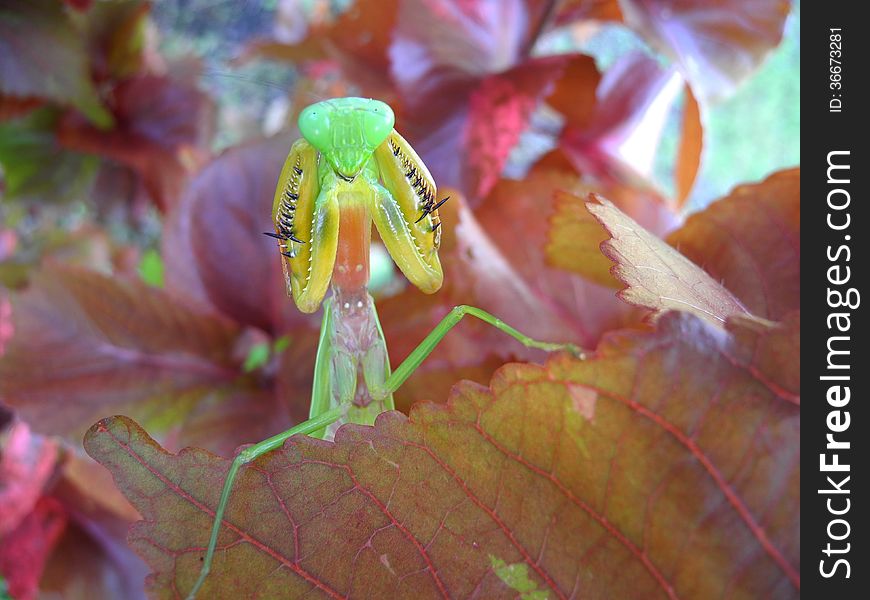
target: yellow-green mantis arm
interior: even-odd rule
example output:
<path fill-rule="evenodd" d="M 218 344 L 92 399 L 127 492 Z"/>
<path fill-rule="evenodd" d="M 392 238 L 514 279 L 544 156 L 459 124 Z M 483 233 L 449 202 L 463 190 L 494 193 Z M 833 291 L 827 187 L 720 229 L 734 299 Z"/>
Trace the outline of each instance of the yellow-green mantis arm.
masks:
<path fill-rule="evenodd" d="M 442 226 L 437 210 L 446 199 L 437 200 L 437 189 L 430 173 L 411 146 L 395 131 L 393 110 L 381 101 L 358 98 L 341 98 L 313 104 L 301 112 L 298 125 L 303 137 L 292 146 L 280 176 L 273 203 L 274 236 L 278 241 L 288 291 L 301 311 L 311 314 L 323 304 L 324 310 L 314 376 L 309 420 L 237 453 L 224 483 L 201 572 L 187 598 L 193 598 L 206 582 L 234 480 L 241 466 L 281 446 L 287 438 L 298 433 L 330 438 L 343 423 L 372 424 L 379 413 L 393 409 L 392 393 L 410 376 L 452 327 L 467 314 L 486 321 L 527 346 L 549 351 L 564 350 L 580 355 L 579 349 L 569 344 L 554 344 L 533 340 L 482 310 L 467 306 L 455 307 L 392 374 L 387 349 L 374 304 L 368 290 L 370 235 L 373 222 L 394 261 L 410 282 L 426 293 L 435 293 L 442 285 L 443 276 L 438 254 Z M 209 590 L 208 598 L 220 597 L 220 590 Z M 328 288 L 333 293 L 324 300 Z"/>

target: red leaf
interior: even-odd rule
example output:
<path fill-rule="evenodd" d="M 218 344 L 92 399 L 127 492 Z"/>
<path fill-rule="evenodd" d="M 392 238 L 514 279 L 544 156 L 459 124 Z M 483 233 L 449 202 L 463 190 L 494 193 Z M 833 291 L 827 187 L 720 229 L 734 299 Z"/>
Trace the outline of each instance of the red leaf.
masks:
<path fill-rule="evenodd" d="M 800 169 L 776 172 L 761 183 L 738 186 L 726 197 L 712 204 L 706 209 L 689 217 L 683 227 L 669 236 L 667 241 L 691 260 L 700 265 L 715 279 L 721 281 L 753 314 L 778 321 L 789 311 L 800 308 Z"/>
<path fill-rule="evenodd" d="M 255 40 L 245 51 L 239 62 L 243 62 L 254 56 L 296 63 L 314 61 L 330 58 L 340 64 L 349 79 L 366 88 L 375 96 L 381 96 L 392 87 L 388 75 L 390 69 L 388 50 L 398 11 L 398 0 L 356 0 L 333 21 L 312 23 L 302 39 L 295 39 L 295 31 L 287 35 L 286 30 L 297 30 L 299 18 L 299 7 L 291 4 L 288 10 L 292 12 L 293 23 L 286 24 L 278 34 L 279 40 Z M 278 26 L 282 25 L 282 13 L 279 11 Z"/>
<path fill-rule="evenodd" d="M 469 304 L 483 308 L 531 336 L 547 341 L 586 341 L 570 317 L 554 310 L 552 300 L 525 280 L 520 269 L 523 263 L 511 260 L 493 241 L 457 192 L 445 192 L 452 199 L 440 209 L 443 231 L 440 254 L 444 275 L 444 284 L 437 294 L 428 296 L 411 287 L 396 296 L 378 301 L 378 309 L 394 365 L 408 354 L 456 304 Z M 397 396 L 398 406 L 409 406 L 412 400 L 442 396 L 457 379 L 464 375 L 472 375 L 484 382 L 496 367 L 513 358 L 535 359 L 544 356 L 541 352 L 527 349 L 495 329 L 469 317 L 452 331 L 412 377 L 407 388 L 399 391 Z M 435 388 L 424 388 L 423 383 L 437 376 L 440 380 Z"/>
<path fill-rule="evenodd" d="M 32 434 L 27 424 L 22 422 L 15 422 L 6 434 L 0 457 L 0 537 L 10 534 L 33 509 L 48 479 L 54 472 L 58 456 L 57 444 L 40 436 Z"/>
<path fill-rule="evenodd" d="M 601 81 L 601 75 L 598 70 L 594 58 L 586 55 L 575 55 L 570 58 L 561 76 L 555 83 L 552 91 L 546 98 L 546 103 L 559 112 L 571 127 L 586 129 L 591 126 L 598 104 L 596 93 Z"/>
<path fill-rule="evenodd" d="M 61 122 L 57 137 L 63 146 L 79 151 L 97 154 L 132 168 L 141 177 L 148 192 L 161 208 L 167 208 L 176 202 L 188 175 L 197 169 L 205 157 L 212 132 L 214 106 L 205 94 L 192 85 L 156 75 L 141 75 L 121 82 L 113 88 L 112 106 L 118 126 L 112 130 L 100 131 L 70 114 Z"/>
<path fill-rule="evenodd" d="M 64 0 L 65 3 L 75 9 L 81 11 L 87 10 L 91 5 L 93 0 Z"/>
<path fill-rule="evenodd" d="M 677 2 L 661 0 L 624 0 L 621 4 L 626 24 L 633 28 L 658 50 L 674 59 L 690 83 L 702 103 L 719 100 L 731 93 L 762 61 L 769 51 L 779 44 L 790 4 L 787 0 L 756 0 L 749 2 L 730 0 L 681 0 Z"/>
<path fill-rule="evenodd" d="M 29 113 L 35 109 L 43 105 L 44 101 L 36 97 L 30 97 L 20 98 L 13 96 L 9 96 L 0 94 L 0 122 L 20 117 Z"/>
<path fill-rule="evenodd" d="M 548 93 L 552 82 L 563 70 L 566 62 L 564 57 L 549 57 L 528 61 L 504 73 L 484 79 L 471 95 L 469 101 L 469 114 L 464 143 L 467 158 L 465 162 L 465 188 L 473 197 L 482 198 L 491 190 L 498 180 L 509 155 L 518 142 L 540 100 Z"/>
<path fill-rule="evenodd" d="M 287 295 L 276 244 L 262 233 L 274 230 L 270 215 L 275 186 L 283 163 L 293 140 L 291 136 L 280 136 L 232 148 L 211 162 L 194 179 L 176 208 L 169 214 L 163 246 L 166 269 L 166 286 L 169 291 L 198 305 L 212 308 L 240 323 L 280 335 L 285 325 L 305 322 Z"/>
<path fill-rule="evenodd" d="M 78 268 L 51 268 L 36 274 L 27 290 L 12 296 L 14 336 L 0 363 L 0 397 L 41 432 L 78 437 L 92 420 L 108 412 L 127 411 L 164 432 L 226 451 L 252 435 L 265 437 L 290 421 L 267 386 L 241 376 L 241 357 L 234 356 L 239 327 L 219 317 L 200 314 L 176 303 L 167 293 L 138 283 L 122 282 Z"/>
<path fill-rule="evenodd" d="M 496 181 L 508 154 L 527 125 L 531 113 L 548 90 L 550 82 L 560 76 L 566 57 L 528 60 L 528 53 L 546 18 L 548 3 L 531 0 L 512 0 L 496 3 L 474 0 L 458 4 L 441 0 L 412 0 L 401 4 L 390 55 L 393 76 L 403 103 L 399 126 L 429 167 L 439 185 L 463 189 L 475 204 Z"/>
<path fill-rule="evenodd" d="M 46 560 L 66 527 L 67 515 L 61 504 L 53 498 L 43 497 L 38 501 L 34 510 L 20 523 L 16 529 L 7 535 L 3 535 L 0 545 L 0 571 L 7 581 L 9 594 L 17 600 L 36 600 L 39 590 L 39 582 Z"/>
<path fill-rule="evenodd" d="M 486 75 L 505 71 L 525 59 L 543 16 L 542 9 L 546 3 L 538 0 L 507 0 L 495 3 L 484 0 L 467 0 L 463 2 L 452 2 L 448 0 L 406 0 L 400 4 L 393 44 L 390 49 L 393 77 L 411 103 L 417 106 L 422 98 L 436 96 L 439 85 L 444 79 L 454 79 L 462 75 L 480 78 Z"/>
<path fill-rule="evenodd" d="M 374 427 L 344 426 L 332 444 L 300 436 L 242 470 L 226 515 L 213 570 L 202 592 L 207 597 L 296 596 L 317 589 L 321 595 L 404 598 L 459 597 L 514 598 L 519 590 L 552 596 L 706 598 L 723 595 L 778 598 L 797 597 L 799 588 L 799 406 L 781 397 L 730 357 L 743 351 L 740 340 L 686 313 L 663 316 L 655 333 L 626 333 L 609 338 L 592 361 L 557 358 L 544 367 L 512 364 L 498 371 L 489 388 L 467 383 L 457 386 L 448 405 L 418 404 L 407 418 L 397 412 L 382 414 Z M 117 416 L 94 425 L 86 439 L 86 450 L 112 471 L 119 486 L 147 519 L 134 526 L 130 541 L 156 571 L 146 583 L 155 598 L 184 594 L 195 580 L 228 461 L 196 449 L 167 454 L 131 420 Z"/>
<path fill-rule="evenodd" d="M 537 166 L 522 181 L 502 180 L 475 213 L 496 245 L 543 305 L 541 310 L 554 313 L 563 319 L 564 327 L 574 335 L 580 344 L 592 348 L 605 331 L 639 322 L 638 312 L 615 300 L 613 290 L 553 267 L 547 255 L 547 246 L 557 191 L 564 191 L 585 194 L 591 189 L 602 189 L 582 180 L 574 173 Z M 643 198 L 636 204 L 647 209 L 663 206 Z M 527 314 L 526 319 L 532 325 L 540 312 Z M 578 245 L 595 240 L 582 241 L 575 238 L 571 242 Z M 648 222 L 647 214 L 642 214 L 641 219 Z M 629 204 L 629 210 L 635 211 L 635 206 Z"/>

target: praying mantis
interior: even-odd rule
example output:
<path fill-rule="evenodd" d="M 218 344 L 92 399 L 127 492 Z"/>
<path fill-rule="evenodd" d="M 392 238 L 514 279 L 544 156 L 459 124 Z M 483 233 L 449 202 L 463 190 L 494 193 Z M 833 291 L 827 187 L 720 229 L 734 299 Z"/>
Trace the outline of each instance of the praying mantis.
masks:
<path fill-rule="evenodd" d="M 391 257 L 408 280 L 426 294 L 438 292 L 444 277 L 438 255 L 442 227 L 438 210 L 448 198 L 437 200 L 437 189 L 429 170 L 406 140 L 394 129 L 395 117 L 392 108 L 378 100 L 348 97 L 313 103 L 300 113 L 297 124 L 302 135 L 291 147 L 278 180 L 271 212 L 276 231 L 265 234 L 277 239 L 288 292 L 302 312 L 312 313 L 324 307 L 314 372 L 309 419 L 262 442 L 248 446 L 237 453 L 225 479 L 200 574 L 187 598 L 192 600 L 204 584 L 210 570 L 224 514 L 238 470 L 261 455 L 281 447 L 288 438 L 299 433 L 330 440 L 343 423 L 371 425 L 380 413 L 395 409 L 392 395 L 465 315 L 475 316 L 529 347 L 550 351 L 566 351 L 578 356 L 581 350 L 572 344 L 549 343 L 532 339 L 482 309 L 464 305 L 455 306 L 392 373 L 387 348 L 373 299 L 368 291 L 371 227 L 373 222 Z"/>

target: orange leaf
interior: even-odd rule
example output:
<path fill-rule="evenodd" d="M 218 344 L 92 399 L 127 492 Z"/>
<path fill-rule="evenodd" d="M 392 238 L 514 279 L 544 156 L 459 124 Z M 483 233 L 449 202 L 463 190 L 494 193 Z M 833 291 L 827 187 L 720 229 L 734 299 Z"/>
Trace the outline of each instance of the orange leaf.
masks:
<path fill-rule="evenodd" d="M 683 205 L 691 192 L 700 164 L 703 146 L 703 128 L 700 110 L 699 106 L 690 88 L 686 86 L 680 139 L 675 168 L 676 198 L 678 208 Z"/>
<path fill-rule="evenodd" d="M 607 231 L 595 217 L 590 213 L 582 199 L 567 192 L 557 191 L 554 200 L 555 211 L 551 219 L 551 229 L 546 249 L 548 260 L 555 267 L 574 272 L 601 285 L 618 289 L 622 285 L 611 273 L 612 262 L 603 255 L 599 245 L 610 237 Z"/>

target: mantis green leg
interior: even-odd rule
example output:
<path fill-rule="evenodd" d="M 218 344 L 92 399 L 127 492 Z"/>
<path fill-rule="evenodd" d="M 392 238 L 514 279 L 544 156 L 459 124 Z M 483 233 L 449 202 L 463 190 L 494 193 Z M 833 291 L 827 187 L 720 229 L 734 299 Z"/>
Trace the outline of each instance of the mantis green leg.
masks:
<path fill-rule="evenodd" d="M 323 314 L 317 351 L 313 376 L 312 394 L 309 415 L 309 419 L 314 419 L 324 413 L 330 408 L 331 390 L 329 383 L 329 368 L 331 349 L 329 337 L 332 315 L 332 303 L 328 301 L 323 303 Z M 325 428 L 311 433 L 313 437 L 322 438 L 325 432 Z"/>
<path fill-rule="evenodd" d="M 220 498 L 216 511 L 209 541 L 199 576 L 188 596 L 187 600 L 193 600 L 209 573 L 216 547 L 220 527 L 230 495 L 234 481 L 240 468 L 264 454 L 281 447 L 288 438 L 297 434 L 311 434 L 321 430 L 343 416 L 346 406 L 332 409 L 259 443 L 246 447 L 236 455 L 225 479 Z"/>
<path fill-rule="evenodd" d="M 458 324 L 465 315 L 471 315 L 493 326 L 522 343 L 526 347 L 539 349 L 550 352 L 557 351 L 565 351 L 579 358 L 584 358 L 585 354 L 578 346 L 568 343 L 552 343 L 539 341 L 527 336 L 486 311 L 472 306 L 460 305 L 455 307 L 441 321 L 408 356 L 386 380 L 383 387 L 373 392 L 373 397 L 376 392 L 378 396 L 391 394 L 396 391 L 430 354 L 438 344 L 453 327 Z"/>
<path fill-rule="evenodd" d="M 321 438 L 326 427 L 342 418 L 350 408 L 350 404 L 328 409 L 332 393 L 330 371 L 333 350 L 329 337 L 333 306 L 326 301 L 315 368 L 310 419 L 284 432 L 242 450 L 233 461 L 223 486 L 205 557 L 198 579 L 187 598 L 192 600 L 203 584 L 210 570 L 223 517 L 237 473 L 241 467 L 268 452 L 280 448 L 289 437 L 296 434 L 306 434 Z M 373 398 L 380 399 L 389 398 L 422 363 L 451 329 L 460 322 L 465 315 L 471 315 L 495 327 L 528 347 L 549 351 L 566 351 L 581 358 L 585 355 L 575 344 L 542 342 L 529 337 L 487 312 L 473 306 L 461 305 L 453 308 L 450 312 L 409 355 L 396 370 L 387 376 L 383 384 L 376 389 L 372 385 L 369 390 Z M 379 334 L 383 338 L 380 323 L 376 322 Z"/>

